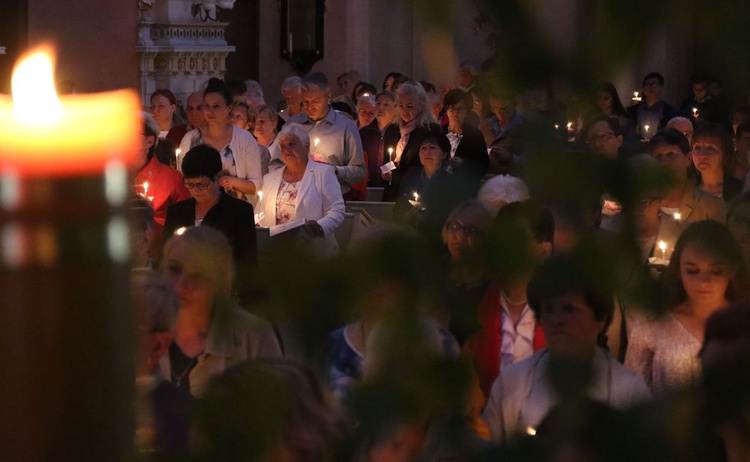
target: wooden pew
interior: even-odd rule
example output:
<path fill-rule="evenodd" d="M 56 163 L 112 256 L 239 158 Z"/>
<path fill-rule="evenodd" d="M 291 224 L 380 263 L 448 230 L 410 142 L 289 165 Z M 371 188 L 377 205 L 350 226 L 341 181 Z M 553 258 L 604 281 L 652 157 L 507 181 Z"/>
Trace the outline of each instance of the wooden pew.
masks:
<path fill-rule="evenodd" d="M 367 212 L 371 218 L 378 222 L 385 223 L 391 223 L 394 221 L 393 216 L 393 212 L 394 202 L 384 202 L 362 201 L 348 201 L 346 204 L 346 210 L 351 211 L 357 209 L 361 209 L 367 211 Z"/>

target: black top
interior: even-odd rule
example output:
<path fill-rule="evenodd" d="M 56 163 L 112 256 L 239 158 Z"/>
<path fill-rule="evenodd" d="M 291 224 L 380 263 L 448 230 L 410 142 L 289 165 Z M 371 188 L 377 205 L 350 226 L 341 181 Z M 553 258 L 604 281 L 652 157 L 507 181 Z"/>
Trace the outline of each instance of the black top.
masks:
<path fill-rule="evenodd" d="M 233 251 L 233 257 L 236 263 L 248 263 L 254 265 L 257 260 L 257 247 L 254 217 L 254 210 L 251 204 L 230 196 L 222 190 L 219 201 L 207 212 L 201 225 L 209 226 L 222 232 L 228 239 Z M 195 225 L 195 214 L 196 202 L 193 197 L 170 205 L 167 211 L 164 233 L 165 238 L 172 236 L 174 231 L 182 227 L 191 227 Z"/>
<path fill-rule="evenodd" d="M 421 167 L 421 163 L 419 159 L 419 150 L 423 139 L 428 132 L 442 133 L 442 128 L 437 124 L 432 123 L 427 126 L 421 125 L 416 127 L 410 134 L 408 141 L 402 154 L 398 168 L 392 172 L 392 180 L 390 184 L 385 185 L 383 200 L 385 202 L 394 202 L 399 194 L 399 186 L 402 179 L 412 168 L 417 168 Z M 394 156 L 398 142 L 401 137 L 398 124 L 392 124 L 386 128 L 384 136 L 384 147 L 386 152 L 391 146 L 394 150 Z"/>
<path fill-rule="evenodd" d="M 463 160 L 462 168 L 469 174 L 481 178 L 487 173 L 489 166 L 489 157 L 486 144 L 482 133 L 479 129 L 464 122 L 462 126 L 462 138 L 456 150 L 455 157 Z M 447 134 L 449 128 L 445 127 L 444 132 Z"/>

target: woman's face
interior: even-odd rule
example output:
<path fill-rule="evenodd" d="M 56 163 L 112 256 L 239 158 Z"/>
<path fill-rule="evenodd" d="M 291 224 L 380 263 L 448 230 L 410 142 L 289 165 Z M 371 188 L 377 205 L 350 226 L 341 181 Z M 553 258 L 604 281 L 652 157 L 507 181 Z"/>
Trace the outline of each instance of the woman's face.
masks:
<path fill-rule="evenodd" d="M 285 138 L 279 140 L 279 145 L 282 159 L 287 166 L 291 164 L 298 167 L 301 167 L 307 164 L 309 153 L 309 147 L 292 135 Z"/>
<path fill-rule="evenodd" d="M 376 113 L 376 108 L 370 101 L 364 101 L 359 105 L 358 112 L 359 127 L 364 127 L 369 125 L 375 119 Z"/>
<path fill-rule="evenodd" d="M 426 141 L 420 146 L 419 155 L 420 161 L 426 171 L 435 171 L 441 166 L 446 154 L 442 151 L 438 145 L 431 141 Z"/>
<path fill-rule="evenodd" d="M 184 183 L 194 199 L 199 203 L 206 203 L 214 200 L 219 190 L 219 186 L 217 182 L 210 178 L 205 176 L 190 178 L 185 178 Z"/>
<path fill-rule="evenodd" d="M 265 114 L 258 114 L 255 125 L 254 129 L 254 133 L 257 139 L 273 139 L 275 132 L 275 124 L 273 124 L 270 118 Z"/>
<path fill-rule="evenodd" d="M 389 123 L 395 119 L 396 114 L 395 101 L 386 96 L 381 96 L 376 102 L 376 116 L 379 121 Z"/>
<path fill-rule="evenodd" d="M 248 110 L 245 106 L 237 105 L 231 110 L 232 123 L 236 126 L 243 129 L 247 130 L 249 127 L 249 121 Z"/>
<path fill-rule="evenodd" d="M 687 244 L 683 249 L 679 264 L 681 280 L 689 301 L 696 303 L 713 305 L 718 309 L 726 304 L 725 294 L 730 281 L 733 276 L 732 270 L 727 263 L 705 251 L 695 244 Z"/>
<path fill-rule="evenodd" d="M 395 79 L 393 76 L 389 76 L 385 81 L 383 90 L 392 91 L 393 84 Z"/>
<path fill-rule="evenodd" d="M 459 262 L 468 254 L 475 249 L 482 233 L 483 223 L 470 213 L 462 212 L 452 220 L 446 223 L 445 230 L 446 243 L 452 262 Z"/>
<path fill-rule="evenodd" d="M 198 307 L 206 310 L 212 306 L 216 291 L 211 282 L 201 274 L 195 266 L 188 246 L 180 242 L 172 246 L 168 254 L 164 256 L 165 260 L 164 270 L 165 276 L 174 287 L 178 295 L 181 309 Z"/>
<path fill-rule="evenodd" d="M 597 103 L 599 108 L 603 113 L 608 114 L 612 114 L 612 96 L 608 92 L 600 91 L 597 94 Z"/>
<path fill-rule="evenodd" d="M 697 170 L 702 173 L 723 173 L 723 154 L 721 141 L 710 138 L 699 138 L 693 140 L 692 150 L 691 152 L 692 160 Z"/>
<path fill-rule="evenodd" d="M 170 103 L 166 97 L 161 95 L 156 95 L 151 100 L 151 112 L 156 122 L 161 126 L 171 124 L 174 111 L 175 111 L 175 105 Z"/>
<path fill-rule="evenodd" d="M 207 124 L 215 126 L 228 123 L 230 120 L 231 107 L 227 105 L 226 101 L 222 95 L 217 93 L 208 93 L 204 95 L 203 106 L 203 111 Z"/>
<path fill-rule="evenodd" d="M 397 107 L 400 119 L 405 123 L 411 122 L 418 115 L 422 112 L 423 108 L 419 106 L 415 96 L 413 95 L 399 94 L 396 99 L 396 107 Z"/>
<path fill-rule="evenodd" d="M 446 111 L 449 122 L 452 126 L 454 124 L 461 125 L 465 122 L 466 114 L 468 109 L 463 101 L 459 101 L 454 104 L 448 106 Z"/>

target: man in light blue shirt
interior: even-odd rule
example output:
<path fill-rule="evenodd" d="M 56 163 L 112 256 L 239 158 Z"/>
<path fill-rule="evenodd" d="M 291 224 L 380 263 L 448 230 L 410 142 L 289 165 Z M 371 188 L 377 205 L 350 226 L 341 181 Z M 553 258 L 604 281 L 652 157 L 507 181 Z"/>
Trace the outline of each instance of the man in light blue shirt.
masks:
<path fill-rule="evenodd" d="M 310 149 L 310 156 L 312 160 L 331 165 L 341 187 L 342 194 L 346 194 L 351 190 L 351 186 L 365 180 L 367 171 L 364 161 L 362 145 L 358 129 L 352 120 L 332 109 L 329 103 L 331 95 L 329 83 L 325 75 L 319 72 L 310 74 L 302 79 L 302 104 L 303 112 L 289 119 L 289 123 L 299 123 L 309 131 L 311 144 Z"/>

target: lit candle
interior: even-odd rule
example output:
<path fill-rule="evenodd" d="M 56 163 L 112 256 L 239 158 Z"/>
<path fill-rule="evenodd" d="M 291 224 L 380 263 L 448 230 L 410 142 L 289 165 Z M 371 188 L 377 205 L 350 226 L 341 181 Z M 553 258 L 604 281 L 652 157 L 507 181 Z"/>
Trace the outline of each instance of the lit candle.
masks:
<path fill-rule="evenodd" d="M 694 107 L 692 108 L 693 116 L 694 118 L 698 118 L 698 108 Z"/>
<path fill-rule="evenodd" d="M 389 161 L 392 161 L 393 148 L 391 147 L 389 147 L 388 150 L 389 157 Z"/>
<path fill-rule="evenodd" d="M 259 203 L 261 201 L 263 196 L 263 192 L 262 191 L 258 191 L 257 194 L 258 199 Z"/>
<path fill-rule="evenodd" d="M 678 221 L 678 223 L 681 219 L 681 214 L 679 212 L 675 212 L 673 216 L 674 220 Z"/>
<path fill-rule="evenodd" d="M 634 93 L 634 97 L 632 99 L 633 101 L 640 102 L 641 100 L 641 98 L 638 91 L 635 91 Z"/>
<path fill-rule="evenodd" d="M 128 426 L 132 405 L 121 391 L 133 386 L 132 360 L 135 319 L 127 298 L 131 258 L 128 222 L 125 207 L 131 185 L 126 165 L 134 168 L 142 148 L 139 94 L 128 89 L 96 95 L 71 95 L 58 98 L 55 92 L 53 52 L 43 47 L 22 57 L 12 73 L 12 97 L 0 95 L 0 260 L 0 299 L 10 301 L 3 309 L 6 316 L 0 326 L 0 335 L 5 343 L 0 353 L 7 393 L 17 398 L 11 407 L 6 406 L 0 415 L 14 424 L 4 426 L 3 453 L 25 455 L 28 460 L 44 459 L 47 448 L 55 448 L 56 457 L 65 460 L 80 456 L 80 428 L 90 429 L 86 437 L 86 458 L 102 461 L 131 450 L 119 433 Z M 93 372 L 86 377 L 86 386 L 81 387 L 81 366 Z M 42 381 L 29 372 L 29 365 L 45 374 Z M 60 367 L 74 357 L 79 367 Z M 98 403 L 82 412 L 81 403 Z M 103 418 L 111 419 L 102 427 Z"/>
<path fill-rule="evenodd" d="M 368 92 L 366 92 L 361 96 L 365 97 L 369 97 L 370 95 L 370 93 Z"/>
<path fill-rule="evenodd" d="M 413 195 L 414 196 L 414 200 L 415 202 L 419 202 L 419 194 L 416 192 L 414 192 Z"/>
<path fill-rule="evenodd" d="M 183 234 L 187 231 L 187 227 L 180 227 L 174 231 L 174 235 L 178 235 L 178 236 Z"/>
<path fill-rule="evenodd" d="M 179 158 L 179 157 L 181 153 L 181 151 L 178 147 L 175 151 L 175 157 L 178 158 Z"/>
<path fill-rule="evenodd" d="M 644 129 L 646 134 L 648 134 L 648 132 L 650 127 L 647 123 L 645 126 L 644 124 Z"/>
<path fill-rule="evenodd" d="M 573 122 L 568 122 L 567 125 L 567 130 L 571 131 L 573 126 Z"/>
<path fill-rule="evenodd" d="M 556 130 L 559 130 L 559 124 L 555 124 L 554 127 Z"/>
<path fill-rule="evenodd" d="M 665 241 L 659 241 L 658 246 L 662 253 L 662 259 L 665 260 L 666 260 L 666 251 L 667 245 Z"/>
<path fill-rule="evenodd" d="M 527 435 L 531 436 L 535 436 L 536 434 L 537 433 L 535 428 L 530 426 L 526 428 L 526 431 Z"/>
<path fill-rule="evenodd" d="M 320 138 L 315 138 L 314 141 L 314 146 L 316 149 L 318 145 L 320 140 L 318 139 Z"/>
<path fill-rule="evenodd" d="M 13 99 L 0 96 L 0 169 L 26 175 L 51 175 L 57 177 L 73 174 L 78 175 L 103 172 L 106 166 L 114 159 L 129 162 L 135 162 L 137 135 L 143 129 L 137 116 L 140 105 L 137 96 L 129 89 L 93 95 L 73 95 L 57 98 L 54 87 L 52 52 L 47 49 L 40 49 L 16 66 L 12 80 Z"/>
<path fill-rule="evenodd" d="M 149 184 L 148 181 L 145 181 L 142 186 L 143 188 L 143 195 L 144 197 L 147 196 Z"/>

